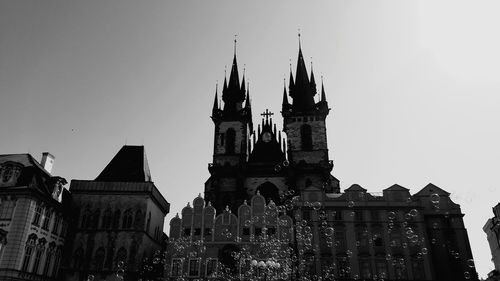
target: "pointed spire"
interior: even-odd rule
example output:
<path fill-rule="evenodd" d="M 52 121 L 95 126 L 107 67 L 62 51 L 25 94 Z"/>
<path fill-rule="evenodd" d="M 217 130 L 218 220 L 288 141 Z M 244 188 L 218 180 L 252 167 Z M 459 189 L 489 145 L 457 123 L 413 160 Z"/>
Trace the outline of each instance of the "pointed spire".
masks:
<path fill-rule="evenodd" d="M 251 107 L 251 102 L 249 94 L 249 84 L 247 83 L 246 101 L 245 106 L 246 108 L 250 109 Z"/>
<path fill-rule="evenodd" d="M 313 71 L 313 67 L 312 56 L 311 58 L 311 73 L 310 82 L 311 88 L 313 92 L 313 96 L 314 95 L 317 93 L 315 79 Z"/>
<path fill-rule="evenodd" d="M 322 87 L 321 92 L 321 101 L 326 102 L 326 96 L 324 88 L 323 77 L 322 75 L 321 78 Z"/>
<path fill-rule="evenodd" d="M 213 116 L 214 114 L 218 109 L 219 108 L 218 105 L 218 91 L 217 87 L 218 89 L 218 85 L 216 82 L 216 88 L 214 102 L 212 112 Z"/>
<path fill-rule="evenodd" d="M 240 90 L 243 96 L 245 96 L 246 91 L 245 84 L 245 65 L 243 69 L 243 74 L 241 86 L 241 90 Z"/>
<path fill-rule="evenodd" d="M 299 34 L 299 49 L 295 79 L 295 83 L 290 87 L 289 94 L 293 98 L 293 102 L 292 106 L 294 111 L 301 112 L 310 110 L 314 107 L 315 103 L 314 99 L 315 91 L 315 83 L 313 79 L 314 84 L 311 83 L 308 76 L 302 52 L 300 41 L 300 32 Z M 314 79 L 314 75 L 312 73 L 311 78 Z"/>
<path fill-rule="evenodd" d="M 291 97 L 292 95 L 292 91 L 294 87 L 294 81 L 292 71 L 292 64 L 290 60 L 290 68 L 289 85 L 289 93 Z"/>
<path fill-rule="evenodd" d="M 283 98 L 282 105 L 283 111 L 285 111 L 285 107 L 288 107 L 289 105 L 288 99 L 287 97 L 286 86 L 286 82 L 284 77 L 283 81 L 284 83 Z"/>

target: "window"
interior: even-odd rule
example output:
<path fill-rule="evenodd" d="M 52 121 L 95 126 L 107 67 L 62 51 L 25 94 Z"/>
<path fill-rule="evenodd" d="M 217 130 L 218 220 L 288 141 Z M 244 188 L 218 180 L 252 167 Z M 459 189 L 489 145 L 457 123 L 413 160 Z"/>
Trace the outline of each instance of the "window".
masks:
<path fill-rule="evenodd" d="M 357 228 L 356 231 L 356 241 L 359 242 L 358 246 L 361 247 L 368 247 L 369 244 L 368 239 L 368 234 L 365 230 L 364 228 Z"/>
<path fill-rule="evenodd" d="M 52 268 L 52 271 L 51 276 L 53 277 L 57 276 L 58 271 L 59 269 L 61 257 L 61 250 L 59 249 L 58 248 L 55 254 L 55 260 L 54 264 Z"/>
<path fill-rule="evenodd" d="M 394 265 L 395 279 L 398 280 L 402 280 L 407 279 L 407 276 L 405 264 L 405 259 L 403 258 L 399 258 L 397 263 Z"/>
<path fill-rule="evenodd" d="M 60 233 L 60 236 L 65 236 L 67 232 L 68 227 L 68 223 L 64 222 L 63 221 Z"/>
<path fill-rule="evenodd" d="M 368 279 L 371 278 L 371 265 L 369 260 L 361 260 L 360 263 L 360 277 L 364 279 Z"/>
<path fill-rule="evenodd" d="M 262 228 L 258 227 L 256 227 L 255 230 L 255 235 L 257 236 L 262 234 Z"/>
<path fill-rule="evenodd" d="M 250 235 L 250 228 L 246 227 L 243 228 L 243 233 L 242 234 L 246 236 L 249 235 Z"/>
<path fill-rule="evenodd" d="M 98 209 L 93 212 L 92 217 L 90 224 L 90 227 L 93 228 L 98 228 L 100 216 L 100 209 Z"/>
<path fill-rule="evenodd" d="M 0 170 L 0 177 L 1 183 L 8 183 L 14 181 L 20 173 L 21 169 L 21 167 L 10 164 L 3 166 Z"/>
<path fill-rule="evenodd" d="M 116 210 L 113 215 L 113 221 L 112 225 L 113 229 L 118 229 L 119 227 L 119 225 L 121 214 L 120 210 Z"/>
<path fill-rule="evenodd" d="M 189 228 L 185 228 L 184 231 L 184 236 L 190 236 L 191 234 L 191 229 Z"/>
<path fill-rule="evenodd" d="M 347 257 L 338 257 L 337 259 L 337 263 L 338 277 L 343 278 L 348 278 L 350 277 L 350 273 L 349 264 Z"/>
<path fill-rule="evenodd" d="M 127 262 L 127 250 L 123 247 L 121 247 L 118 251 L 116 255 L 116 264 L 117 264 L 121 261 L 125 263 Z"/>
<path fill-rule="evenodd" d="M 387 264 L 385 260 L 381 259 L 375 261 L 376 270 L 376 274 L 381 278 L 386 278 L 387 276 Z"/>
<path fill-rule="evenodd" d="M 58 233 L 59 225 L 61 220 L 61 216 L 57 214 L 55 216 L 54 223 L 52 229 L 52 233 L 56 234 Z"/>
<path fill-rule="evenodd" d="M 40 222 L 41 212 L 42 214 L 42 209 L 41 205 L 37 203 L 35 208 L 35 212 L 34 217 L 32 223 L 33 224 L 37 226 L 39 226 Z"/>
<path fill-rule="evenodd" d="M 87 208 L 83 213 L 82 215 L 80 227 L 83 228 L 81 229 L 89 227 L 89 222 L 91 218 L 91 214 L 89 210 Z"/>
<path fill-rule="evenodd" d="M 339 250 L 345 250 L 347 247 L 347 245 L 344 231 L 340 230 L 339 231 L 335 231 L 334 238 L 335 236 L 335 242 L 338 247 Z"/>
<path fill-rule="evenodd" d="M 217 259 L 207 259 L 206 264 L 206 269 L 205 276 L 208 277 L 215 277 L 215 273 L 217 272 Z"/>
<path fill-rule="evenodd" d="M 194 231 L 194 235 L 198 235 L 197 236 L 201 235 L 201 228 L 195 228 Z"/>
<path fill-rule="evenodd" d="M 42 254 L 44 249 L 41 247 L 37 247 L 35 255 L 34 264 L 33 263 L 32 273 L 37 274 L 41 258 Z"/>
<path fill-rule="evenodd" d="M 235 138 L 236 134 L 234 129 L 230 128 L 229 128 L 226 133 L 226 142 L 225 146 L 226 148 L 226 154 L 234 154 L 235 152 Z"/>
<path fill-rule="evenodd" d="M 42 275 L 44 276 L 48 276 L 48 273 L 51 265 L 52 259 L 52 253 L 51 251 L 47 251 L 46 253 L 45 264 Z"/>
<path fill-rule="evenodd" d="M 34 247 L 30 245 L 27 245 L 25 249 L 25 253 L 21 269 L 21 271 L 23 271 L 27 272 L 28 270 L 31 258 L 31 257 L 33 250 Z"/>
<path fill-rule="evenodd" d="M 200 266 L 200 260 L 198 259 L 190 259 L 189 262 L 189 276 L 192 277 L 197 277 L 199 276 Z"/>
<path fill-rule="evenodd" d="M 103 247 L 101 247 L 96 251 L 94 260 L 95 266 L 95 270 L 98 271 L 102 271 L 103 267 L 104 260 L 105 256 L 105 251 Z"/>
<path fill-rule="evenodd" d="M 268 227 L 267 234 L 270 235 L 270 236 L 275 234 L 276 232 L 276 228 L 272 227 Z"/>
<path fill-rule="evenodd" d="M 311 126 L 305 124 L 303 125 L 302 125 L 300 129 L 301 139 L 301 149 L 305 151 L 311 151 L 313 147 L 312 146 L 312 133 Z"/>
<path fill-rule="evenodd" d="M 84 258 L 84 252 L 82 248 L 80 247 L 75 251 L 73 259 L 73 268 L 76 270 L 82 269 Z"/>
<path fill-rule="evenodd" d="M 106 209 L 103 214 L 103 220 L 102 218 L 101 228 L 106 229 L 107 229 L 111 228 L 113 217 L 112 211 L 110 209 Z"/>
<path fill-rule="evenodd" d="M 43 229 L 48 230 L 52 214 L 52 211 L 48 208 L 46 208 L 45 211 L 45 215 L 43 219 L 42 228 Z"/>
<path fill-rule="evenodd" d="M 134 222 L 134 228 L 140 230 L 142 230 L 144 227 L 144 215 L 143 215 L 141 210 L 137 210 L 135 215 Z"/>
<path fill-rule="evenodd" d="M 15 201 L 13 200 L 5 200 L 7 201 L 2 201 L 0 205 L 0 220 L 8 220 L 12 219 L 12 215 L 14 210 L 15 205 Z"/>
<path fill-rule="evenodd" d="M 334 220 L 341 221 L 342 219 L 342 211 L 338 211 L 334 212 Z"/>
<path fill-rule="evenodd" d="M 182 259 L 178 258 L 174 258 L 173 260 L 172 258 L 171 275 L 173 277 L 178 277 L 182 275 Z"/>
<path fill-rule="evenodd" d="M 124 212 L 124 213 L 122 225 L 122 228 L 129 229 L 127 228 L 131 228 L 132 224 L 132 214 L 130 209 L 129 209 Z"/>

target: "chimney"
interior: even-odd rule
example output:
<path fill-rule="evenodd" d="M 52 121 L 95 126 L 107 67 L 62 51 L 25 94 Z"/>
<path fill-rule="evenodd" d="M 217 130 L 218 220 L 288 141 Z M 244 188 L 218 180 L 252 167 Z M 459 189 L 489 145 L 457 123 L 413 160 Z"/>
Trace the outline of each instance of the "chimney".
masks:
<path fill-rule="evenodd" d="M 55 157 L 51 154 L 48 152 L 43 152 L 42 155 L 41 164 L 44 169 L 48 172 L 51 173 L 52 168 L 53 168 Z"/>

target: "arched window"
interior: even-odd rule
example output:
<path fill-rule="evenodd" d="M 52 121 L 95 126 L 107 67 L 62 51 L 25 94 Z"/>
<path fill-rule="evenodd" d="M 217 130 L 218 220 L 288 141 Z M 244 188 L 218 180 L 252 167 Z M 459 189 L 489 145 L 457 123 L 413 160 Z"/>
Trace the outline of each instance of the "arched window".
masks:
<path fill-rule="evenodd" d="M 130 246 L 130 252 L 128 264 L 128 268 L 132 270 L 134 270 L 136 262 L 136 258 L 138 247 L 137 242 L 133 240 Z"/>
<path fill-rule="evenodd" d="M 98 271 L 102 271 L 104 262 L 105 254 L 105 249 L 102 247 L 100 247 L 96 252 L 94 261 L 95 263 L 95 270 Z"/>
<path fill-rule="evenodd" d="M 312 149 L 312 133 L 311 126 L 306 124 L 305 124 L 300 127 L 301 140 L 301 149 L 305 151 L 311 151 Z"/>
<path fill-rule="evenodd" d="M 86 209 L 83 213 L 82 215 L 81 222 L 81 228 L 85 228 L 89 227 L 89 222 L 91 219 L 91 214 L 90 210 Z"/>
<path fill-rule="evenodd" d="M 54 242 L 50 242 L 52 243 L 49 243 L 49 246 L 46 252 L 45 264 L 42 275 L 44 276 L 48 276 L 49 270 L 52 264 L 53 254 L 54 256 L 55 247 L 56 247 Z"/>
<path fill-rule="evenodd" d="M 82 269 L 84 256 L 84 252 L 82 248 L 80 247 L 75 251 L 73 261 L 73 269 L 78 270 Z"/>
<path fill-rule="evenodd" d="M 36 241 L 37 239 L 37 235 L 33 233 L 28 236 L 28 239 L 26 243 L 25 249 L 25 253 L 23 261 L 21 268 L 21 271 L 27 272 L 28 271 L 31 259 L 35 246 Z"/>
<path fill-rule="evenodd" d="M 143 215 L 141 210 L 137 210 L 135 215 L 134 222 L 134 228 L 140 230 L 142 230 L 144 227 L 144 215 Z"/>
<path fill-rule="evenodd" d="M 40 219 L 42 211 L 42 206 L 38 203 L 36 203 L 35 212 L 33 219 L 32 224 L 39 226 L 40 222 Z"/>
<path fill-rule="evenodd" d="M 112 212 L 109 208 L 104 211 L 103 216 L 101 227 L 104 229 L 108 229 L 111 227 L 112 219 L 113 221 L 113 216 Z"/>
<path fill-rule="evenodd" d="M 236 134 L 234 129 L 230 128 L 226 131 L 226 154 L 234 154 L 235 152 L 235 138 Z"/>
<path fill-rule="evenodd" d="M 122 225 L 122 228 L 129 229 L 127 228 L 131 228 L 132 224 L 132 213 L 130 209 L 129 209 L 124 212 L 124 213 Z"/>
<path fill-rule="evenodd" d="M 265 182 L 257 188 L 256 193 L 258 192 L 266 199 L 266 203 L 269 203 L 271 199 L 275 204 L 280 204 L 280 200 L 279 191 L 278 189 L 273 183 L 269 182 Z"/>
<path fill-rule="evenodd" d="M 97 228 L 99 224 L 100 214 L 100 209 L 96 209 L 92 215 L 91 223 L 90 227 L 93 228 Z"/>
<path fill-rule="evenodd" d="M 119 227 L 120 218 L 121 214 L 120 210 L 116 210 L 113 215 L 113 220 L 112 224 L 114 229 L 118 229 Z"/>
<path fill-rule="evenodd" d="M 121 261 L 125 263 L 127 262 L 127 250 L 123 247 L 121 247 L 118 251 L 116 255 L 116 259 L 115 266 Z"/>

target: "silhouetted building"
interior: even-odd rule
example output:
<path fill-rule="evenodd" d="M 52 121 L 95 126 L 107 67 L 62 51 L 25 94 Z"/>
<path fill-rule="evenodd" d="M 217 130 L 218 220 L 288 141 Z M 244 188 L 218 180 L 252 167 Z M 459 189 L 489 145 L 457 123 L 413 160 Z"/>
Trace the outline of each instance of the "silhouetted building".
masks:
<path fill-rule="evenodd" d="M 494 216 L 488 220 L 482 230 L 486 233 L 492 256 L 492 261 L 496 270 L 496 274 L 492 273 L 492 276 L 496 276 L 497 279 L 500 279 L 498 272 L 500 269 L 500 203 L 493 207 L 493 212 Z"/>
<path fill-rule="evenodd" d="M 156 251 L 162 249 L 164 219 L 169 210 L 169 205 L 152 181 L 144 148 L 143 146 L 127 146 L 122 147 L 112 160 L 95 180 L 71 180 L 70 191 L 72 195 L 75 209 L 72 242 L 68 254 L 64 280 L 85 280 L 89 275 L 93 275 L 96 280 L 115 280 L 117 272 L 128 280 L 136 280 L 137 273 L 144 257 L 149 257 Z M 125 271 L 120 273 L 119 266 L 123 264 Z"/>
<path fill-rule="evenodd" d="M 472 255 L 460 207 L 450 199 L 449 193 L 431 184 L 412 195 L 408 189 L 395 185 L 383 190 L 382 194 L 369 193 L 359 185 L 353 185 L 341 192 L 339 181 L 331 174 L 333 164 L 328 155 L 326 118 L 330 112 L 323 84 L 317 100 L 317 86 L 312 69 L 308 75 L 300 46 L 295 77 L 290 73 L 288 93 L 286 87 L 283 91 L 282 113 L 284 134 L 278 131 L 272 121 L 272 113 L 266 110 L 260 123 L 255 130 L 252 118 L 250 95 L 244 79 L 240 82 L 235 54 L 228 83 L 224 80 L 221 105 L 216 92 L 211 116 L 215 126 L 213 162 L 209 164 L 210 177 L 205 184 L 205 196 L 197 198 L 170 222 L 170 236 L 172 240 L 165 274 L 170 277 L 207 278 L 217 272 L 217 264 L 228 266 L 231 270 L 217 274 L 231 273 L 243 278 L 261 277 L 271 279 L 292 279 L 301 276 L 321 276 L 327 280 L 338 279 L 431 280 L 477 280 L 477 275 L 471 263 Z M 259 251 L 259 245 L 267 245 Z"/>
<path fill-rule="evenodd" d="M 38 280 L 42 281 L 56 280 L 62 258 L 62 252 L 65 242 L 66 232 L 68 228 L 69 194 L 63 187 L 66 183 L 66 179 L 50 175 L 54 159 L 50 153 L 43 153 L 41 164 L 28 154 L 14 154 L 0 155 L 0 280 Z"/>

